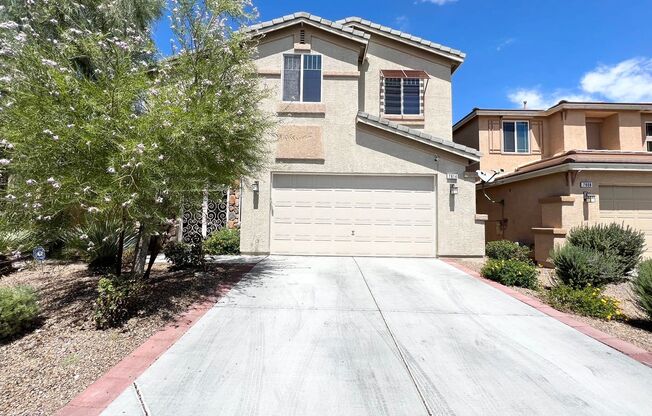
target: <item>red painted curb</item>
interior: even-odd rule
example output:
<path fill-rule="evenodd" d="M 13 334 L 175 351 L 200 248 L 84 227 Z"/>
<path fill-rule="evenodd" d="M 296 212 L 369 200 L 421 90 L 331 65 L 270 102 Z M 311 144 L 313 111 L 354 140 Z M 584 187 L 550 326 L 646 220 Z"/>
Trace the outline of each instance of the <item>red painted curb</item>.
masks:
<path fill-rule="evenodd" d="M 617 350 L 635 360 L 652 368 L 652 353 L 630 343 L 603 332 L 575 319 L 570 315 L 559 311 L 540 301 L 529 296 L 525 295 L 499 283 L 484 278 L 477 272 L 450 259 L 440 259 L 448 264 L 466 273 L 516 299 L 553 318 L 600 342 L 612 348 Z"/>
<path fill-rule="evenodd" d="M 93 416 L 98 415 L 116 398 L 127 388 L 155 361 L 177 341 L 205 314 L 213 307 L 218 300 L 231 290 L 236 283 L 258 263 L 236 266 L 230 273 L 236 273 L 236 278 L 220 282 L 213 295 L 200 302 L 194 304 L 174 321 L 163 328 L 150 337 L 141 345 L 88 387 L 55 414 L 57 416 Z"/>

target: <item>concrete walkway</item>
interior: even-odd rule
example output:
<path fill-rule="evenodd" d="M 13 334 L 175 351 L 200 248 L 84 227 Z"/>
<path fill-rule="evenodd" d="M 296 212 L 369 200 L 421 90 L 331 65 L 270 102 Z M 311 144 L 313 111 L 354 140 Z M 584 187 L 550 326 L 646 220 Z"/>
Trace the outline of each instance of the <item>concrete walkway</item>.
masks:
<path fill-rule="evenodd" d="M 104 415 L 217 415 L 224 416 L 491 415 L 649 415 L 652 410 L 652 369 L 590 338 L 436 259 L 270 257 L 262 261 L 228 294 L 105 410 Z"/>

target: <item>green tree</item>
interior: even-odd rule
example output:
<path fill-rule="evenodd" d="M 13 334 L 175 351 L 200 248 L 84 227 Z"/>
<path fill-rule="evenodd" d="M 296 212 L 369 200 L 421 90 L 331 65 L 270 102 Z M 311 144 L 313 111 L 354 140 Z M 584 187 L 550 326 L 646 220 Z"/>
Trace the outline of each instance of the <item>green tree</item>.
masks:
<path fill-rule="evenodd" d="M 161 59 L 152 39 L 151 27 L 163 10 L 162 0 L 61 1 L 33 2 L 6 7 L 0 11 L 0 53 L 4 56 L 0 65 L 0 144 L 2 148 L 0 167 L 9 180 L 2 196 L 3 209 L 25 227 L 34 227 L 52 237 L 79 224 L 118 217 L 124 229 L 137 228 L 139 237 L 132 273 L 143 276 L 145 259 L 151 236 L 164 233 L 181 211 L 184 199 L 200 198 L 202 189 L 229 183 L 258 169 L 264 160 L 265 134 L 272 122 L 257 106 L 263 95 L 252 60 L 256 44 L 238 29 L 252 20 L 255 10 L 243 0 L 183 0 L 171 2 L 169 11 L 176 49 L 174 58 Z"/>

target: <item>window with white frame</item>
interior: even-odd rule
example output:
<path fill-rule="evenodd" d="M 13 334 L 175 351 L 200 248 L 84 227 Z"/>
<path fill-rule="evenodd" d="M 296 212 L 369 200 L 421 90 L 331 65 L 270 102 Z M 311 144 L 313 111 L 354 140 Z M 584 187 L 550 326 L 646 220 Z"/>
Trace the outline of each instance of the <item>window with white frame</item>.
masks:
<path fill-rule="evenodd" d="M 307 54 L 288 54 L 284 55 L 283 78 L 283 101 L 314 102 L 321 102 L 322 66 L 322 59 L 321 55 Z"/>
<path fill-rule="evenodd" d="M 529 128 L 529 121 L 503 121 L 503 153 L 530 153 Z"/>
<path fill-rule="evenodd" d="M 418 78 L 384 78 L 384 113 L 388 115 L 418 115 L 422 114 L 421 103 L 421 80 Z"/>
<path fill-rule="evenodd" d="M 651 152 L 652 152 L 652 122 L 646 122 L 645 125 L 645 129 L 646 139 L 645 143 L 646 147 L 646 151 Z"/>

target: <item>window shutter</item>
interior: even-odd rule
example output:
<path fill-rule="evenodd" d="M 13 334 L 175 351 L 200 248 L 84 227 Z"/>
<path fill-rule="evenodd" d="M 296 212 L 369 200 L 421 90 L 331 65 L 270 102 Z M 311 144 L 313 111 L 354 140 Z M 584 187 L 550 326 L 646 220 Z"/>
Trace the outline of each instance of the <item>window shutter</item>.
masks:
<path fill-rule="evenodd" d="M 501 153 L 501 143 L 502 139 L 501 130 L 501 124 L 500 120 L 488 120 L 488 125 L 489 147 L 489 153 Z"/>
<path fill-rule="evenodd" d="M 531 138 L 530 142 L 531 148 L 531 154 L 541 154 L 543 147 L 543 122 L 539 120 L 532 120 L 530 122 Z"/>

